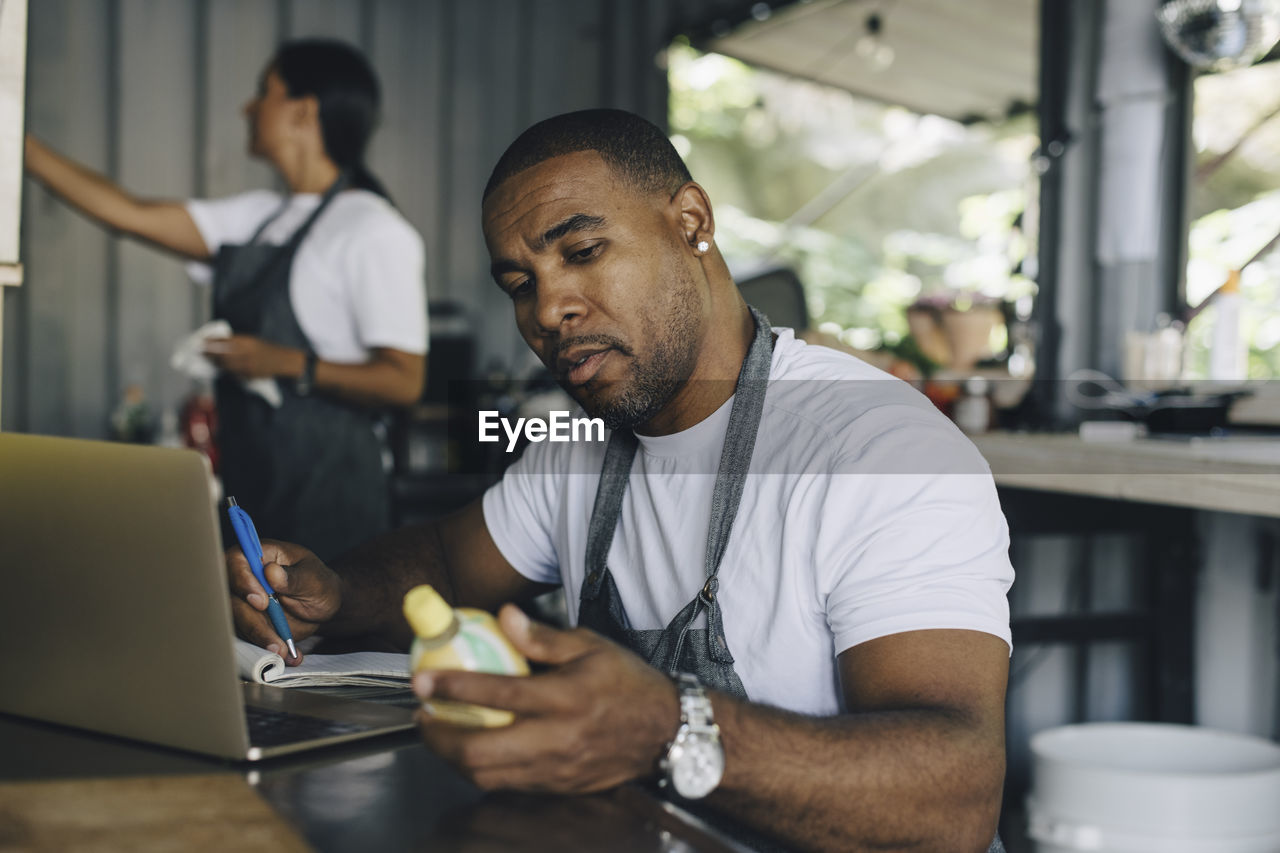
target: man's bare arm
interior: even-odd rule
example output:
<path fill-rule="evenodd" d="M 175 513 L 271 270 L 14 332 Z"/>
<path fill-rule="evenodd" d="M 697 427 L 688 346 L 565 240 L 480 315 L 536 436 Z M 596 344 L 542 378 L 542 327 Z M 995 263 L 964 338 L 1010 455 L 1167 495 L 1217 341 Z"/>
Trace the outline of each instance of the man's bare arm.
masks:
<path fill-rule="evenodd" d="M 296 641 L 318 633 L 328 638 L 366 638 L 390 647 L 407 648 L 413 638 L 400 608 L 404 593 L 417 584 L 432 584 L 452 604 L 493 609 L 504 601 L 524 599 L 550 588 L 525 579 L 502 557 L 486 528 L 479 499 L 453 515 L 389 532 L 360 546 L 326 565 L 305 548 L 294 544 L 263 540 L 265 573 L 287 615 Z M 267 598 L 238 547 L 225 552 L 237 634 L 261 647 L 285 648 L 266 616 Z"/>
<path fill-rule="evenodd" d="M 824 718 L 808 717 L 711 693 L 726 755 L 726 776 L 708 804 L 792 847 L 818 850 L 984 852 L 995 833 L 1004 768 L 1003 702 L 1008 656 L 1004 641 L 976 631 L 914 631 L 870 641 L 840 655 L 848 713 Z M 673 682 L 632 653 L 585 629 L 561 631 L 531 622 L 510 607 L 501 614 L 502 628 L 525 656 L 548 667 L 525 679 L 456 671 L 420 673 L 413 684 L 419 694 L 514 710 L 517 722 L 501 729 L 466 730 L 418 717 L 427 744 L 485 789 L 507 788 L 562 793 L 600 790 L 627 780 L 652 776 L 679 721 Z"/>
<path fill-rule="evenodd" d="M 996 831 L 1004 773 L 1004 702 L 1009 647 L 997 637 L 974 631 L 934 630 L 902 633 L 869 641 L 840 655 L 840 671 L 849 714 L 817 719 L 716 695 L 712 699 L 726 754 L 725 779 L 709 801 L 745 822 L 806 848 L 854 850 L 985 851 Z"/>
<path fill-rule="evenodd" d="M 413 637 L 402 615 L 401 602 L 406 591 L 419 584 L 432 584 L 450 604 L 494 610 L 504 602 L 523 600 L 550 588 L 530 581 L 511 567 L 495 546 L 485 524 L 481 500 L 477 500 L 452 515 L 395 530 L 374 539 L 333 561 L 332 567 L 341 579 L 341 606 L 334 618 L 323 626 L 324 635 L 334 637 L 369 633 L 400 647 L 408 647 Z"/>

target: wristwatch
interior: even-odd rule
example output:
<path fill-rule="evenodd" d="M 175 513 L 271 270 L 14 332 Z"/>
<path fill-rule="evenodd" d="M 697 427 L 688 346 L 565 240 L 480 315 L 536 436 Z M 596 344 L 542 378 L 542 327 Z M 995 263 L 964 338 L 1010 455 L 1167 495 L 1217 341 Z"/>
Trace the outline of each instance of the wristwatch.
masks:
<path fill-rule="evenodd" d="M 318 358 L 315 352 L 309 350 L 305 355 L 304 368 L 302 374 L 294 380 L 294 392 L 301 397 L 308 396 L 313 390 L 316 366 Z"/>
<path fill-rule="evenodd" d="M 679 693 L 681 717 L 680 726 L 659 766 L 665 775 L 664 784 L 670 784 L 677 794 L 686 799 L 699 799 L 711 793 L 722 780 L 724 769 L 724 755 L 719 734 L 719 727 L 714 723 L 711 701 L 695 676 L 682 672 L 675 677 Z"/>

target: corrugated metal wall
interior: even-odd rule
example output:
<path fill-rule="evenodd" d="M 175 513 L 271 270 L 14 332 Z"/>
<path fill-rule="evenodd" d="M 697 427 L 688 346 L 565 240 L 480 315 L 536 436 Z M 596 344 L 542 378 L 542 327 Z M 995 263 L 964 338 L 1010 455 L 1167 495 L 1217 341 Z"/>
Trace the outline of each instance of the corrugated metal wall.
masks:
<path fill-rule="evenodd" d="M 426 238 L 430 298 L 463 301 L 481 327 L 484 358 L 509 362 L 521 349 L 505 299 L 489 281 L 479 225 L 479 194 L 493 162 L 518 131 L 541 117 L 587 106 L 618 106 L 665 122 L 666 81 L 654 58 L 675 32 L 752 5 L 736 0 L 127 0 L 41 0 L 30 5 L 27 127 L 51 145 L 109 175 L 137 194 L 168 197 L 219 196 L 274 183 L 271 170 L 244 155 L 246 131 L 240 112 L 276 42 L 285 38 L 321 34 L 351 40 L 369 54 L 384 83 L 385 119 L 368 158 L 404 213 Z M 25 191 L 23 252 L 28 282 L 5 297 L 3 429 L 93 437 L 105 435 L 107 416 L 127 383 L 140 383 L 157 409 L 174 406 L 188 391 L 187 383 L 166 366 L 175 341 L 205 319 L 208 293 L 188 282 L 180 263 L 139 245 L 112 238 L 28 181 Z"/>

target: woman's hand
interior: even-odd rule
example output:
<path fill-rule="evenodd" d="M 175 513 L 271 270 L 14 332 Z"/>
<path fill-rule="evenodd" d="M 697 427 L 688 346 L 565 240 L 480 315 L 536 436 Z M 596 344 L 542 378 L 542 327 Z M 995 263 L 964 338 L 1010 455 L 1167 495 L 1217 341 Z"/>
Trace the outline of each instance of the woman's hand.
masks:
<path fill-rule="evenodd" d="M 274 344 L 253 336 L 236 334 L 226 338 L 211 339 L 206 341 L 203 351 L 218 367 L 243 379 L 282 377 L 297 377 L 302 374 L 305 364 L 305 354 L 302 350 Z"/>
<path fill-rule="evenodd" d="M 313 379 L 313 389 L 358 405 L 376 409 L 388 406 L 409 406 L 420 397 L 426 373 L 426 357 L 390 348 L 373 348 L 366 363 L 346 364 L 318 361 Z M 267 377 L 298 378 L 305 369 L 306 356 L 303 350 L 277 345 L 253 336 L 236 334 L 226 338 L 215 338 L 205 341 L 203 353 L 221 369 L 245 380 Z"/>

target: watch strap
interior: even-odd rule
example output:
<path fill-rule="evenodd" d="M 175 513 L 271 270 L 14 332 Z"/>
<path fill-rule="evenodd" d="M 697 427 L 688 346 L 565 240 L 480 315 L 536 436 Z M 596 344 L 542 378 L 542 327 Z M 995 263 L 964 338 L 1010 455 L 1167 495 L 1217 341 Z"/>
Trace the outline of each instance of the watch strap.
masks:
<path fill-rule="evenodd" d="M 688 725 L 692 731 L 708 731 L 714 727 L 711 704 L 704 688 L 694 675 L 687 673 L 679 673 L 676 677 L 676 682 L 679 693 L 681 717 L 681 725 Z"/>
<path fill-rule="evenodd" d="M 719 736 L 719 727 L 714 723 L 711 700 L 696 677 L 686 672 L 674 676 L 680 703 L 680 724 L 660 764 L 663 776 L 659 783 L 664 786 L 670 785 L 679 796 L 689 799 L 699 799 L 706 796 L 719 785 L 723 772 L 723 754 Z M 694 775 L 684 777 L 684 782 L 680 781 L 681 767 L 687 773 L 692 771 Z M 709 758 L 708 750 L 719 759 Z"/>
<path fill-rule="evenodd" d="M 295 393 L 299 396 L 307 396 L 313 391 L 315 374 L 318 357 L 314 351 L 306 351 L 305 356 L 304 367 L 301 375 L 295 379 L 294 387 Z"/>

